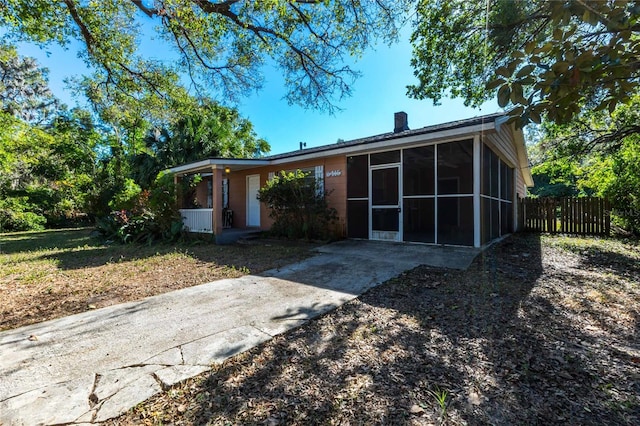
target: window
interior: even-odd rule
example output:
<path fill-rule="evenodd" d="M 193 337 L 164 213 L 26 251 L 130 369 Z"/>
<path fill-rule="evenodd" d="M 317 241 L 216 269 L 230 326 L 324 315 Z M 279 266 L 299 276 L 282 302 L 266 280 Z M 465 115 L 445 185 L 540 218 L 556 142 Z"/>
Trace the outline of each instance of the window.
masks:
<path fill-rule="evenodd" d="M 305 179 L 308 185 L 314 185 L 314 181 L 318 186 L 318 194 L 324 194 L 324 166 L 317 166 L 313 167 L 306 167 L 299 170 L 306 175 Z"/>
<path fill-rule="evenodd" d="M 320 167 L 319 174 L 316 167 L 311 167 L 296 169 L 299 170 L 305 174 L 305 180 L 310 184 L 311 184 L 315 181 L 319 182 L 323 181 L 323 179 L 322 166 L 318 166 Z"/>
<path fill-rule="evenodd" d="M 222 208 L 224 209 L 228 209 L 229 207 L 229 179 L 225 178 L 223 179 L 222 180 Z"/>
<path fill-rule="evenodd" d="M 314 182 L 317 183 L 318 189 L 318 194 L 324 194 L 324 168 L 321 164 L 320 166 L 301 168 L 293 170 L 286 170 L 285 172 L 289 173 L 293 173 L 299 170 L 305 175 L 305 179 L 308 185 L 312 185 Z M 275 176 L 271 171 L 268 176 L 269 181 Z"/>
<path fill-rule="evenodd" d="M 308 170 L 309 175 L 314 177 L 318 187 L 318 193 L 324 195 L 324 167 L 321 165 L 313 167 L 313 168 Z"/>

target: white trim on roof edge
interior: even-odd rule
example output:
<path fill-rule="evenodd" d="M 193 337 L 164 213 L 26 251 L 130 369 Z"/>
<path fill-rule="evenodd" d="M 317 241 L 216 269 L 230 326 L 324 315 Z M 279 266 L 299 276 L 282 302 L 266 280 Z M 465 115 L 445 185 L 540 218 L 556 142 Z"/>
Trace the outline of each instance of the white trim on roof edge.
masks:
<path fill-rule="evenodd" d="M 222 158 L 215 158 L 211 159 L 208 159 L 173 167 L 166 170 L 172 173 L 181 173 L 190 172 L 206 168 L 207 167 L 215 168 L 217 166 L 229 165 L 230 166 L 236 165 L 245 166 L 266 166 L 272 164 L 271 160 L 255 159 L 244 159 Z"/>
<path fill-rule="evenodd" d="M 414 135 L 392 139 L 378 141 L 343 147 L 337 146 L 333 148 L 315 152 L 271 160 L 273 165 L 283 164 L 290 162 L 307 160 L 330 155 L 348 155 L 374 151 L 387 150 L 433 142 L 444 142 L 458 140 L 462 137 L 467 137 L 472 138 L 477 132 L 492 130 L 494 129 L 493 122 L 451 129 L 425 134 Z"/>
<path fill-rule="evenodd" d="M 533 187 L 534 185 L 533 177 L 532 177 L 530 165 L 523 133 L 522 129 L 516 129 L 515 124 L 511 123 L 511 128 L 515 142 L 519 164 L 519 168 L 523 174 L 523 178 L 527 187 Z"/>
<path fill-rule="evenodd" d="M 458 140 L 462 137 L 473 138 L 475 134 L 484 131 L 495 130 L 494 121 L 481 124 L 456 128 L 430 133 L 406 136 L 395 139 L 390 139 L 347 146 L 335 145 L 335 147 L 328 145 L 327 149 L 306 153 L 302 151 L 298 154 L 293 154 L 289 157 L 270 159 L 234 159 L 216 158 L 203 160 L 174 167 L 166 170 L 173 173 L 189 173 L 211 167 L 227 165 L 253 166 L 258 167 L 272 165 L 278 165 L 336 155 L 347 155 L 384 149 L 386 150 L 433 142 L 444 142 Z"/>

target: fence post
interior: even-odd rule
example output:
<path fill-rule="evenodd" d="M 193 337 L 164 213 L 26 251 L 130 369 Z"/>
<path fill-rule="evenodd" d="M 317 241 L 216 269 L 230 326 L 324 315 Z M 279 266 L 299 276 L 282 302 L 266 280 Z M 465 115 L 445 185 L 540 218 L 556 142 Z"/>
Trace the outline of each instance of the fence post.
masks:
<path fill-rule="evenodd" d="M 610 235 L 610 231 L 611 213 L 611 208 L 609 200 L 605 200 L 605 209 L 606 211 L 604 215 L 605 221 L 605 233 L 607 236 Z"/>
<path fill-rule="evenodd" d="M 562 198 L 562 202 L 560 204 L 560 226 L 561 232 L 566 234 L 567 230 L 567 200 L 566 198 Z"/>

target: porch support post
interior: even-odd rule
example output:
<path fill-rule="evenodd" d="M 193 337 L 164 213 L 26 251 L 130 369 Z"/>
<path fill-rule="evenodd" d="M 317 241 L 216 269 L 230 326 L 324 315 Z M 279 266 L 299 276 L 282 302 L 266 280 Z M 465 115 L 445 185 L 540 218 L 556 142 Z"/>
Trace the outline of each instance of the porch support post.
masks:
<path fill-rule="evenodd" d="M 212 216 L 212 228 L 217 242 L 222 233 L 222 184 L 222 169 L 215 165 L 212 169 L 212 205 L 213 209 Z"/>
<path fill-rule="evenodd" d="M 480 135 L 475 135 L 473 142 L 473 194 L 474 242 L 474 247 L 481 247 L 481 204 L 480 200 L 481 182 L 481 152 L 482 154 Z"/>
<path fill-rule="evenodd" d="M 182 207 L 182 194 L 178 186 L 181 180 L 177 173 L 174 173 L 173 178 L 175 190 L 175 204 L 177 209 L 181 209 Z"/>

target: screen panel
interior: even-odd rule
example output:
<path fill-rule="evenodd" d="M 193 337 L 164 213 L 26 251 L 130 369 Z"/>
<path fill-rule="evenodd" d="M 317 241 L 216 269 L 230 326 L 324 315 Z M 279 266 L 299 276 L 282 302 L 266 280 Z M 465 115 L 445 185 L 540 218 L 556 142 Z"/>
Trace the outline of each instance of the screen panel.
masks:
<path fill-rule="evenodd" d="M 499 161 L 498 157 L 491 149 L 489 153 L 491 165 L 490 184 L 490 195 L 493 197 L 499 197 L 498 177 L 499 171 Z"/>
<path fill-rule="evenodd" d="M 378 165 L 394 163 L 400 163 L 400 153 L 399 149 L 394 151 L 389 151 L 370 154 L 371 165 Z"/>
<path fill-rule="evenodd" d="M 448 244 L 473 246 L 474 238 L 473 201 L 473 197 L 438 197 L 438 244 Z"/>
<path fill-rule="evenodd" d="M 403 221 L 404 241 L 431 243 L 435 243 L 435 198 L 426 199 L 422 198 L 420 199 L 405 199 L 403 205 Z"/>
<path fill-rule="evenodd" d="M 500 237 L 500 202 L 496 200 L 491 200 L 491 239 L 494 239 Z"/>
<path fill-rule="evenodd" d="M 368 200 L 347 200 L 347 236 L 350 238 L 360 238 L 367 239 L 369 235 L 369 225 Z"/>
<path fill-rule="evenodd" d="M 427 146 L 403 150 L 403 192 L 405 196 L 430 195 L 434 194 L 435 151 L 434 146 Z"/>
<path fill-rule="evenodd" d="M 490 189 L 491 171 L 491 151 L 489 147 L 485 144 L 483 144 L 482 153 L 482 161 L 481 184 L 481 194 L 490 195 L 491 191 Z"/>
<path fill-rule="evenodd" d="M 504 198 L 509 201 L 513 201 L 514 189 L 513 183 L 514 179 L 514 169 L 509 167 L 505 165 L 506 167 L 506 193 Z"/>
<path fill-rule="evenodd" d="M 369 167 L 367 155 L 360 155 L 358 156 L 353 156 L 347 157 L 347 198 L 368 198 L 368 175 Z"/>
<path fill-rule="evenodd" d="M 504 235 L 512 232 L 513 226 L 513 205 L 510 203 L 502 201 L 501 204 L 501 234 Z"/>
<path fill-rule="evenodd" d="M 491 225 L 492 221 L 491 214 L 491 200 L 482 196 L 480 201 L 481 205 L 481 243 L 484 244 L 488 243 L 491 239 Z"/>
<path fill-rule="evenodd" d="M 385 205 L 399 205 L 399 193 L 398 180 L 399 174 L 398 167 L 392 167 L 390 168 L 371 170 L 372 188 L 372 205 L 380 206 Z"/>
<path fill-rule="evenodd" d="M 438 177 L 438 194 L 471 194 L 473 191 L 473 140 L 466 140 L 468 141 L 452 142 L 437 145 Z"/>
<path fill-rule="evenodd" d="M 397 208 L 372 208 L 372 231 L 399 231 L 399 213 Z"/>

